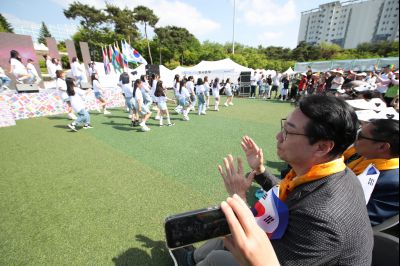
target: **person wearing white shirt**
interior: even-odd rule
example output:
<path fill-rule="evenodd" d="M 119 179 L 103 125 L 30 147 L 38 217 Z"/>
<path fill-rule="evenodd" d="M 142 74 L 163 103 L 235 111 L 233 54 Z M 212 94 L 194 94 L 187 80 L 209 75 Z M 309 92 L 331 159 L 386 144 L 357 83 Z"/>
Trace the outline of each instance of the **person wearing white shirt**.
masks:
<path fill-rule="evenodd" d="M 81 83 L 84 79 L 85 71 L 81 65 L 76 57 L 73 57 L 72 60 L 71 68 L 72 74 L 77 81 L 77 82 L 80 86 Z"/>
<path fill-rule="evenodd" d="M 159 81 L 160 77 L 158 74 L 153 73 L 151 77 L 151 83 L 150 81 L 151 87 L 150 96 L 151 96 L 153 104 L 153 110 L 156 111 L 157 111 L 157 113 L 155 117 L 156 120 L 159 120 L 160 118 L 160 111 L 157 106 L 157 100 L 155 96 L 155 93 L 158 81 Z"/>
<path fill-rule="evenodd" d="M 172 123 L 171 123 L 169 114 L 167 106 L 167 101 L 174 101 L 168 98 L 165 93 L 166 89 L 163 85 L 163 83 L 160 79 L 160 81 L 158 81 L 156 91 L 155 90 L 155 95 L 157 98 L 157 103 L 158 107 L 161 112 L 160 114 L 159 125 L 160 127 L 164 126 L 163 123 L 163 117 L 165 116 L 167 120 L 167 126 L 172 126 L 176 124 Z"/>
<path fill-rule="evenodd" d="M 65 80 L 65 75 L 63 71 L 61 70 L 57 70 L 56 73 L 57 78 L 56 81 L 56 87 L 63 102 L 67 104 L 67 109 L 68 117 L 73 120 L 76 120 L 77 118 L 75 114 L 73 112 L 69 97 L 67 93 L 67 86 Z"/>
<path fill-rule="evenodd" d="M 205 96 L 204 82 L 202 78 L 198 78 L 196 86 L 196 91 L 198 102 L 198 115 L 206 115 Z"/>
<path fill-rule="evenodd" d="M 224 104 L 227 108 L 230 105 L 231 106 L 235 105 L 232 103 L 233 97 L 233 95 L 231 85 L 230 79 L 229 77 L 226 81 L 225 86 L 225 93 L 227 97 L 226 102 Z"/>
<path fill-rule="evenodd" d="M 108 111 L 106 109 L 106 104 L 107 104 L 102 95 L 102 90 L 103 90 L 98 79 L 98 75 L 97 73 L 93 73 L 91 77 L 92 83 L 92 88 L 96 99 L 100 101 L 103 110 L 103 114 L 108 115 L 112 113 Z"/>
<path fill-rule="evenodd" d="M 210 85 L 208 80 L 208 76 L 205 76 L 204 79 L 204 86 L 205 90 L 204 93 L 205 95 L 206 109 L 209 109 L 210 93 Z"/>
<path fill-rule="evenodd" d="M 190 104 L 190 94 L 186 87 L 185 86 L 185 82 L 183 79 L 180 83 L 179 98 L 179 104 L 182 108 L 183 120 L 185 121 L 189 121 L 188 112 L 189 112 L 188 108 Z"/>
<path fill-rule="evenodd" d="M 38 73 L 34 65 L 33 66 L 33 61 L 32 59 L 28 59 L 27 61 L 28 63 L 26 67 L 29 74 L 33 75 L 35 78 L 35 83 L 39 83 L 41 80 L 41 78 L 40 78 Z"/>
<path fill-rule="evenodd" d="M 380 74 L 382 75 L 375 75 L 377 79 L 378 83 L 377 84 L 377 91 L 378 91 L 383 94 L 385 94 L 388 89 L 388 88 L 391 83 L 391 78 L 393 74 L 391 71 L 390 66 L 391 65 L 386 65 L 388 66 L 383 67 L 383 73 Z"/>
<path fill-rule="evenodd" d="M 189 110 L 195 110 L 196 100 L 196 96 L 194 90 L 194 84 L 193 80 L 194 80 L 193 76 L 189 76 L 188 79 L 187 84 L 186 82 L 186 87 L 189 92 L 191 96 L 190 97 L 191 103 L 189 107 Z"/>
<path fill-rule="evenodd" d="M 276 74 L 272 79 L 271 97 L 272 99 L 272 92 L 275 91 L 275 94 L 274 99 L 277 99 L 278 94 L 278 90 L 280 86 L 280 80 L 281 76 L 279 72 L 276 72 Z"/>
<path fill-rule="evenodd" d="M 22 63 L 22 59 L 18 51 L 14 50 L 10 50 L 10 73 L 12 73 L 15 77 L 17 82 L 19 83 L 23 83 L 25 81 L 23 80 L 28 80 L 28 84 L 32 84 L 35 78 L 33 75 L 29 74 L 26 68 Z"/>
<path fill-rule="evenodd" d="M 143 85 L 141 80 L 137 79 L 134 83 L 133 92 L 133 96 L 134 104 L 138 117 L 142 115 L 142 122 L 139 124 L 144 132 L 150 131 L 150 129 L 146 124 L 147 120 L 149 119 L 151 115 L 151 111 L 148 109 L 144 103 L 142 94 L 141 89 Z"/>
<path fill-rule="evenodd" d="M 215 100 L 215 104 L 214 109 L 215 111 L 219 111 L 220 94 L 220 90 L 221 88 L 219 82 L 219 78 L 215 78 L 215 79 L 212 86 L 212 90 L 213 96 Z"/>
<path fill-rule="evenodd" d="M 89 91 L 86 92 L 80 89 L 75 86 L 75 82 L 73 78 L 66 78 L 67 93 L 70 99 L 70 102 L 73 110 L 78 116 L 76 120 L 70 124 L 68 124 L 68 127 L 72 130 L 76 132 L 77 130 L 76 126 L 81 123 L 84 124 L 83 129 L 89 129 L 93 127 L 90 124 L 90 116 L 85 106 L 85 100 L 84 98 L 85 94 L 89 93 Z"/>
<path fill-rule="evenodd" d="M 173 86 L 174 93 L 177 104 L 177 105 L 174 110 L 175 110 L 175 112 L 179 114 L 182 113 L 182 108 L 179 104 L 179 100 L 180 82 L 180 77 L 177 73 L 174 77 Z"/>

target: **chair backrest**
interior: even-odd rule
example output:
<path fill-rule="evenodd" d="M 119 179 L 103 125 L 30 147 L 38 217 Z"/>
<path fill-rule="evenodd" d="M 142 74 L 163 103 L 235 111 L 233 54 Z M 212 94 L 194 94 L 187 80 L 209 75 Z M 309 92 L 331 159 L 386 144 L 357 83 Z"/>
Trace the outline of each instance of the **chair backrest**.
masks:
<path fill-rule="evenodd" d="M 374 232 L 381 232 L 394 226 L 398 224 L 399 222 L 399 215 L 396 215 L 386 220 L 382 223 L 378 225 L 377 225 L 372 228 Z"/>
<path fill-rule="evenodd" d="M 372 266 L 399 266 L 399 238 L 380 232 L 374 232 L 374 246 L 372 256 Z"/>

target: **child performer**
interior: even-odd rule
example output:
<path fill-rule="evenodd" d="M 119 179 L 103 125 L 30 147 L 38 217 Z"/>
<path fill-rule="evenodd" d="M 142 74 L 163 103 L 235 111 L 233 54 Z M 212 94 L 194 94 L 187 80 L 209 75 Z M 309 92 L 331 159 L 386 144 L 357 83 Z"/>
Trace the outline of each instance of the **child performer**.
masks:
<path fill-rule="evenodd" d="M 98 74 L 96 73 L 92 73 L 91 77 L 92 83 L 92 87 L 94 92 L 95 98 L 99 100 L 101 103 L 104 115 L 108 115 L 112 113 L 108 111 L 106 109 L 106 102 L 103 97 L 101 91 L 103 90 L 98 79 Z M 58 69 L 57 71 L 59 71 Z"/>
<path fill-rule="evenodd" d="M 224 105 L 227 107 L 229 106 L 227 105 L 235 105 L 232 102 L 233 96 L 232 92 L 230 79 L 229 78 L 226 80 L 225 89 L 225 93 L 227 97 L 227 99 Z"/>
<path fill-rule="evenodd" d="M 137 117 L 142 116 L 142 122 L 139 124 L 144 132 L 150 131 L 150 129 L 146 124 L 147 120 L 151 117 L 151 112 L 144 103 L 143 100 L 143 96 L 141 91 L 143 84 L 141 80 L 137 79 L 134 83 L 133 91 L 135 110 L 136 108 Z"/>
<path fill-rule="evenodd" d="M 205 93 L 204 82 L 202 78 L 198 78 L 196 86 L 196 92 L 198 99 L 198 115 L 206 115 L 205 95 Z"/>
<path fill-rule="evenodd" d="M 172 126 L 176 124 L 172 123 L 171 123 L 169 114 L 167 106 L 167 101 L 169 100 L 173 102 L 176 102 L 173 100 L 168 98 L 165 93 L 165 88 L 163 87 L 163 83 L 160 79 L 160 81 L 158 81 L 157 86 L 155 93 L 155 95 L 157 99 L 157 103 L 158 107 L 161 112 L 160 119 L 160 127 L 164 126 L 163 125 L 163 117 L 166 116 L 167 120 L 167 124 L 168 126 Z"/>
<path fill-rule="evenodd" d="M 219 93 L 221 88 L 219 84 L 219 78 L 215 78 L 214 82 L 212 86 L 212 93 L 215 100 L 215 105 L 214 109 L 215 111 L 219 111 L 220 94 Z"/>
<path fill-rule="evenodd" d="M 190 120 L 188 116 L 190 103 L 190 94 L 185 85 L 186 81 L 184 80 L 183 79 L 180 83 L 179 98 L 179 104 L 182 108 L 183 119 L 184 121 L 188 121 Z"/>
<path fill-rule="evenodd" d="M 74 114 L 71 106 L 70 99 L 67 93 L 67 86 L 65 80 L 65 73 L 61 70 L 57 70 L 56 73 L 57 80 L 56 81 L 56 88 L 59 92 L 61 98 L 63 102 L 64 102 L 67 104 L 67 108 L 68 116 L 70 119 L 75 120 L 77 119 L 76 115 Z"/>
<path fill-rule="evenodd" d="M 76 125 L 82 123 L 84 124 L 83 128 L 88 129 L 93 128 L 90 124 L 90 116 L 88 112 L 85 107 L 84 95 L 85 93 L 84 91 L 76 87 L 75 82 L 73 78 L 66 78 L 67 93 L 70 99 L 71 106 L 75 113 L 77 113 L 78 117 L 75 121 L 68 125 L 69 128 L 74 131 L 77 132 Z M 89 91 L 85 92 L 89 94 Z"/>

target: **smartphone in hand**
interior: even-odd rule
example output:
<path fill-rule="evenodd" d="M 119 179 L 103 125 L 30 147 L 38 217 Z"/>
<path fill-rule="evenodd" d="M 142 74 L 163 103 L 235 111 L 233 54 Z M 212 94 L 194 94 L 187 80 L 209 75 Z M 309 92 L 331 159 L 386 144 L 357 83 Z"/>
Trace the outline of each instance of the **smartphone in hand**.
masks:
<path fill-rule="evenodd" d="M 231 234 L 230 230 L 224 214 L 219 206 L 218 206 L 192 211 L 172 216 L 167 217 L 165 221 L 165 232 L 167 245 L 169 249 L 174 249 L 186 246 L 198 242 Z"/>

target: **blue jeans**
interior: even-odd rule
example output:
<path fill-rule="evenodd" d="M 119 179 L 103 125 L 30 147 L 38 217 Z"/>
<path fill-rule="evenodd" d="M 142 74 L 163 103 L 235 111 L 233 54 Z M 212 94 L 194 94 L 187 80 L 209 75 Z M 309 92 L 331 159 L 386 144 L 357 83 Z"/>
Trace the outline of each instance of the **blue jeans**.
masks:
<path fill-rule="evenodd" d="M 83 109 L 77 113 L 78 116 L 75 122 L 75 123 L 80 124 L 78 123 L 90 124 L 90 116 L 87 110 Z"/>
<path fill-rule="evenodd" d="M 205 96 L 202 94 L 197 95 L 198 97 L 198 113 L 200 114 L 201 112 L 205 112 L 206 107 L 205 104 Z"/>
<path fill-rule="evenodd" d="M 7 86 L 11 83 L 11 79 L 6 76 L 1 76 L 0 79 L 0 88 L 1 90 L 2 86 Z"/>

